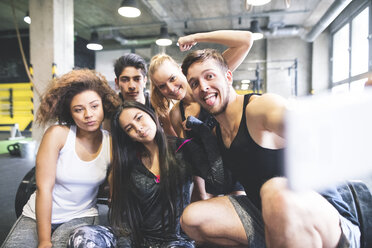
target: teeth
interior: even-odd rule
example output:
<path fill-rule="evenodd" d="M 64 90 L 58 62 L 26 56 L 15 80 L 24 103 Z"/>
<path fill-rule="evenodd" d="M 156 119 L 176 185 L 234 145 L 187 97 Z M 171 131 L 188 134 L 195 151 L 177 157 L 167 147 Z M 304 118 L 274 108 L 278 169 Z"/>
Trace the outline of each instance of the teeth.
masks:
<path fill-rule="evenodd" d="M 214 92 L 213 94 L 210 94 L 205 97 L 204 96 L 204 100 L 206 100 L 210 98 L 215 96 Z"/>

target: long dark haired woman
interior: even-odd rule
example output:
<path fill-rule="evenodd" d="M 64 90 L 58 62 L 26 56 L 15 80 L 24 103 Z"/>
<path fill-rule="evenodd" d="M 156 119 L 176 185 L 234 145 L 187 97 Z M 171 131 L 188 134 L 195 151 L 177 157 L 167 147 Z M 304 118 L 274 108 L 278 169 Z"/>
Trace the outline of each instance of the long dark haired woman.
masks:
<path fill-rule="evenodd" d="M 120 237 L 118 247 L 194 247 L 193 242 L 184 234 L 180 228 L 179 220 L 183 210 L 190 201 L 190 192 L 193 175 L 199 175 L 214 184 L 223 185 L 223 173 L 221 159 L 217 154 L 215 144 L 210 132 L 204 132 L 207 136 L 202 140 L 208 145 L 206 150 L 193 142 L 175 137 L 171 138 L 166 137 L 153 111 L 138 102 L 125 102 L 115 116 L 112 125 L 113 156 L 111 186 L 111 207 L 109 213 L 110 223 L 116 235 Z M 85 233 L 98 227 L 90 226 L 80 228 L 76 232 Z M 78 242 L 84 242 L 82 238 L 73 237 L 70 243 L 77 248 Z M 209 127 L 199 125 L 200 129 Z"/>

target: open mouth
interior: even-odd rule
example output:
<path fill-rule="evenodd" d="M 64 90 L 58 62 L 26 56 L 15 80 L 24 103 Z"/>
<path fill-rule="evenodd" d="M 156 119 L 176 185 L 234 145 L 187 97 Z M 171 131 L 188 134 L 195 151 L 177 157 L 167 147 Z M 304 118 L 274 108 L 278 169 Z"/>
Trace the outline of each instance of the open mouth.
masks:
<path fill-rule="evenodd" d="M 217 98 L 217 93 L 210 93 L 204 97 L 203 98 L 203 99 L 207 105 L 211 106 L 214 105 L 215 102 Z"/>

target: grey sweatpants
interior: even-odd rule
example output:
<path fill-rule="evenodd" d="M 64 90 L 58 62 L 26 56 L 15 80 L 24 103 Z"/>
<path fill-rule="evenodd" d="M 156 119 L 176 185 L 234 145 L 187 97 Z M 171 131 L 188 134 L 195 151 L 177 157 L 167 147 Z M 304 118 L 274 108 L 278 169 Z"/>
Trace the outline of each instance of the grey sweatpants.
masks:
<path fill-rule="evenodd" d="M 38 244 L 37 225 L 36 220 L 25 216 L 21 215 L 13 226 L 1 247 L 2 248 L 37 248 Z M 94 225 L 98 224 L 98 215 L 93 217 L 86 217 L 73 219 L 67 222 L 63 223 L 59 225 L 52 225 L 52 243 L 54 248 L 59 248 L 61 247 L 66 248 L 70 233 L 76 228 L 85 225 Z"/>

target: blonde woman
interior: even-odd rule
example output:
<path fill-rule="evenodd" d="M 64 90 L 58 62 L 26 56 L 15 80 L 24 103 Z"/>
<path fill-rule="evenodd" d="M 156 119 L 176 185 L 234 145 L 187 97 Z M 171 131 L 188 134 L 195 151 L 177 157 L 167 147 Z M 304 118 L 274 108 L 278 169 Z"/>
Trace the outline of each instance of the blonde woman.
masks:
<path fill-rule="evenodd" d="M 178 136 L 182 138 L 197 138 L 196 134 L 185 126 L 186 120 L 188 116 L 193 116 L 205 122 L 212 130 L 217 123 L 212 116 L 200 107 L 193 97 L 191 89 L 186 78 L 183 74 L 179 65 L 169 56 L 165 54 L 160 54 L 153 57 L 151 60 L 148 73 L 151 84 L 151 103 L 157 113 L 161 116 L 169 116 L 173 127 Z M 212 43 L 220 44 L 229 47 L 223 52 L 223 56 L 232 72 L 240 65 L 247 55 L 253 43 L 251 32 L 247 31 L 220 30 L 206 33 L 198 33 L 179 38 L 178 43 L 181 51 L 186 51 L 190 49 L 199 42 Z M 207 192 L 212 194 L 205 193 L 203 180 L 200 178 L 196 178 L 196 189 L 199 193 L 198 199 L 209 199 L 211 195 L 216 195 L 227 192 L 218 192 L 207 185 Z M 242 194 L 244 189 L 240 185 L 230 190 L 237 194 Z M 170 109 L 170 104 L 173 99 L 179 101 Z"/>

